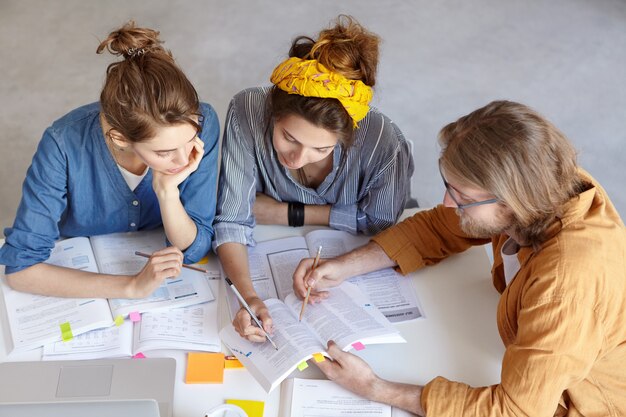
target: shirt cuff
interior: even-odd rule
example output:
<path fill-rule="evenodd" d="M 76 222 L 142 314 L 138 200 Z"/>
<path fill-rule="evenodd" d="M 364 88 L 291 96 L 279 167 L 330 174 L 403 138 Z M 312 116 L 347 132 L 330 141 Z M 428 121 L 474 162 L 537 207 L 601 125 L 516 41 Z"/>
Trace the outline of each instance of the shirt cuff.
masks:
<path fill-rule="evenodd" d="M 211 250 L 212 231 L 201 227 L 197 227 L 197 233 L 196 237 L 190 246 L 185 250 L 183 252 L 184 257 L 183 262 L 188 264 L 192 264 L 198 262 Z"/>
<path fill-rule="evenodd" d="M 412 242 L 411 237 L 406 234 L 402 228 L 397 225 L 382 232 L 371 239 L 379 245 L 391 260 L 395 261 L 398 265 L 399 271 L 404 275 L 414 271 L 424 266 L 425 264 L 422 256 Z"/>
<path fill-rule="evenodd" d="M 330 211 L 329 226 L 335 229 L 342 230 L 355 234 L 358 232 L 357 225 L 357 204 L 351 205 L 333 205 Z"/>
<path fill-rule="evenodd" d="M 221 245 L 225 243 L 239 243 L 248 246 L 255 246 L 256 243 L 252 235 L 253 228 L 239 224 L 233 223 L 214 223 L 215 237 L 212 244 L 214 252 Z"/>

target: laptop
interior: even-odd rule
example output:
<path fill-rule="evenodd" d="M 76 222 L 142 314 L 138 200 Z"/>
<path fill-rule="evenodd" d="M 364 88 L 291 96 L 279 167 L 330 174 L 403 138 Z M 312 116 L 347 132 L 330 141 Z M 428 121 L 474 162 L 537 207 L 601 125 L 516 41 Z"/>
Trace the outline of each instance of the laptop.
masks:
<path fill-rule="evenodd" d="M 107 359 L 74 361 L 5 362 L 0 365 L 0 417 L 35 416 L 58 416 L 63 417 L 76 416 L 119 417 L 123 416 L 144 417 L 172 417 L 176 361 L 172 358 L 147 358 L 143 359 Z"/>

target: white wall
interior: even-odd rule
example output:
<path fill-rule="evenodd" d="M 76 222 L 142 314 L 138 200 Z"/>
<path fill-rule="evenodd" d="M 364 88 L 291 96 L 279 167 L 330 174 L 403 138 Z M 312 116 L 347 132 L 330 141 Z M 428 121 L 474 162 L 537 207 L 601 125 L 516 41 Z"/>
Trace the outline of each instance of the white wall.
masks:
<path fill-rule="evenodd" d="M 265 84 L 274 66 L 285 57 L 292 38 L 300 34 L 314 35 L 339 13 L 351 14 L 384 39 L 374 104 L 393 119 L 413 143 L 416 168 L 413 180 L 413 194 L 424 207 L 440 202 L 443 190 L 436 167 L 438 130 L 445 124 L 497 98 L 523 102 L 539 110 L 564 131 L 580 151 L 580 163 L 605 186 L 622 215 L 626 215 L 626 174 L 624 169 L 626 136 L 626 2 L 614 0 L 565 0 L 516 2 L 496 0 L 456 1 L 311 0 L 304 2 L 235 0 L 177 1 L 165 0 L 51 1 L 37 0 L 0 0 L 0 221 L 0 226 L 10 226 L 21 194 L 21 183 L 43 130 L 55 119 L 81 104 L 97 100 L 106 66 L 113 58 L 94 54 L 100 39 L 132 17 L 142 25 L 156 28 L 200 93 L 202 100 L 214 105 L 222 122 L 231 95 L 246 87 Z"/>

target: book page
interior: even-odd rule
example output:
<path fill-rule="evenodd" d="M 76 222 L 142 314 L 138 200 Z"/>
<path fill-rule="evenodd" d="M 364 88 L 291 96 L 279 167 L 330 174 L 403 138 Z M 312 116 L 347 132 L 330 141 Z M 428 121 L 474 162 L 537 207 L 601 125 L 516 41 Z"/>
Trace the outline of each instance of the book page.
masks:
<path fill-rule="evenodd" d="M 329 290 L 329 297 L 321 303 L 307 305 L 303 316 L 303 320 L 319 338 L 319 342 L 325 347 L 329 340 L 333 340 L 344 350 L 349 350 L 352 343 L 359 341 L 363 343 L 378 343 L 399 342 L 404 340 L 390 323 L 355 285 L 348 283 L 344 283 L 339 286 Z M 292 293 L 284 302 L 295 314 L 299 314 L 303 302 Z"/>
<path fill-rule="evenodd" d="M 94 236 L 90 238 L 98 266 L 101 273 L 117 275 L 134 275 L 141 271 L 147 261 L 145 258 L 135 255 L 135 250 L 149 254 L 166 246 L 164 233 L 162 229 L 146 231 L 122 233 Z M 208 301 L 215 300 L 204 273 L 182 268 L 180 275 L 174 278 L 168 279 L 149 296 L 143 299 L 110 299 L 109 302 L 113 316 L 120 315 L 124 316 L 133 311 L 143 312 L 178 307 L 188 306 Z"/>
<path fill-rule="evenodd" d="M 67 342 L 57 342 L 52 344 L 44 345 L 42 360 L 82 360 L 119 357 L 132 356 L 132 343 L 133 325 L 130 321 L 126 321 L 120 326 L 113 326 L 95 330 L 82 334 Z"/>
<path fill-rule="evenodd" d="M 260 242 L 255 247 L 248 247 L 248 255 L 250 275 L 254 287 L 260 299 L 264 300 L 274 298 L 283 300 L 289 293 L 293 292 L 293 274 L 300 260 L 310 255 L 304 237 L 291 237 L 289 238 Z M 232 319 L 240 307 L 236 297 L 229 288 L 227 301 Z"/>
<path fill-rule="evenodd" d="M 333 382 L 328 380 L 312 380 L 295 378 L 289 381 L 289 385 L 285 384 L 285 390 L 291 389 L 291 403 L 289 417 L 338 417 L 342 416 L 359 417 L 392 417 L 392 406 L 368 400 L 353 393 Z"/>
<path fill-rule="evenodd" d="M 241 338 L 232 325 L 228 325 L 221 330 L 220 335 L 223 342 L 237 357 L 266 391 L 270 392 L 297 367 L 299 363 L 311 357 L 313 353 L 325 353 L 325 346 L 321 345 L 315 336 L 311 334 L 309 329 L 301 323 L 297 319 L 284 303 L 275 299 L 266 300 L 266 304 L 272 316 L 275 330 L 272 338 L 278 347 L 277 351 L 269 342 L 261 343 L 253 343 Z"/>
<path fill-rule="evenodd" d="M 140 321 L 135 323 L 133 354 L 156 349 L 178 349 L 217 352 L 221 351 L 221 344 L 218 333 L 218 301 L 213 301 L 188 307 L 172 309 L 168 311 L 147 313 L 142 313 Z"/>
<path fill-rule="evenodd" d="M 93 329 L 111 325 L 113 320 L 106 300 L 93 298 L 79 299 L 44 296 L 19 292 L 12 289 L 6 284 L 3 273 L 2 280 L 2 287 L 12 339 L 14 349 L 19 351 L 32 349 L 50 343 L 62 340 L 60 324 L 69 322 L 73 337 Z M 94 256 L 88 239 L 79 237 L 64 240 L 56 243 L 47 262 L 45 263 L 92 272 L 97 272 Z"/>
<path fill-rule="evenodd" d="M 404 277 L 391 268 L 381 270 L 349 278 L 348 281 L 358 286 L 378 309 L 392 322 L 400 322 L 419 318 L 424 316 L 420 304 L 413 287 L 411 279 Z M 322 258 L 336 257 L 368 243 L 370 237 L 362 235 L 352 235 L 344 231 L 332 230 L 317 230 L 308 233 L 306 238 L 310 251 L 310 256 L 315 257 L 318 246 L 322 246 Z"/>

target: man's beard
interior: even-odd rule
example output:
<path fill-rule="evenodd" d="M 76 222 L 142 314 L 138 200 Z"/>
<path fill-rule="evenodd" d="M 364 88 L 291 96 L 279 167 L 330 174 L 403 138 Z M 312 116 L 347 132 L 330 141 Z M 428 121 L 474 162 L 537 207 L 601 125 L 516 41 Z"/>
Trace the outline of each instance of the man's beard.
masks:
<path fill-rule="evenodd" d="M 505 233 L 506 230 L 511 229 L 514 223 L 514 214 L 508 211 L 504 212 L 498 212 L 491 222 L 478 221 L 457 208 L 457 214 L 459 215 L 461 228 L 469 237 L 485 239 Z"/>

